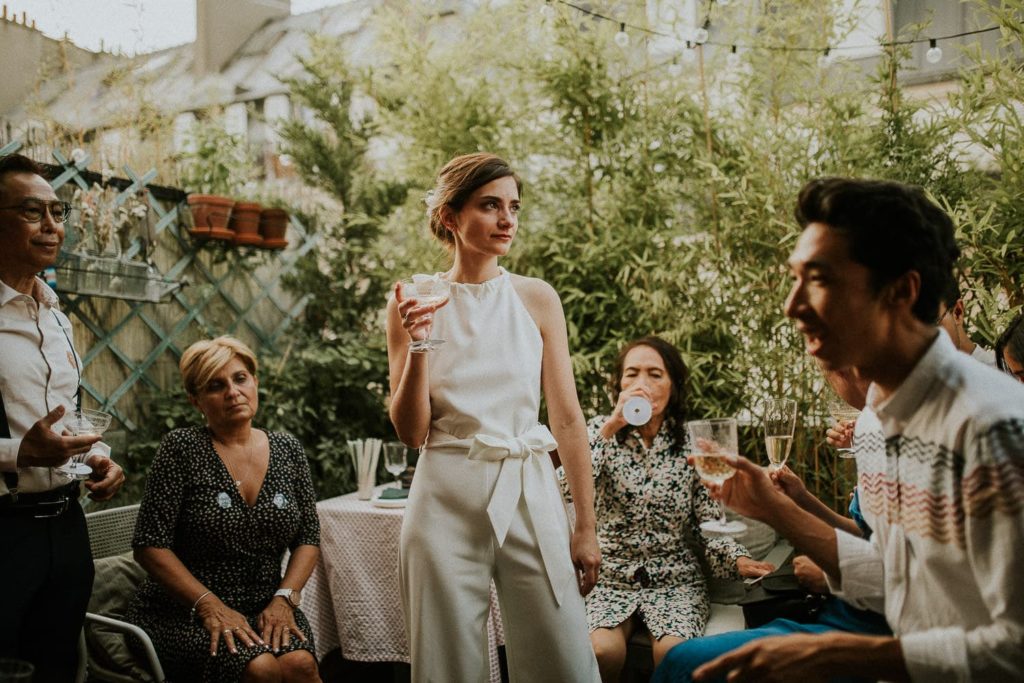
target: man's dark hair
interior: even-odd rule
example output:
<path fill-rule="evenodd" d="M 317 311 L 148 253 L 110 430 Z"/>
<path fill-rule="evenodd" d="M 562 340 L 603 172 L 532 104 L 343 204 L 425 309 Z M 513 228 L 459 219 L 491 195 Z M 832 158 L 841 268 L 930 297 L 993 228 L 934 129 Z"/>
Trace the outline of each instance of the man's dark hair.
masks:
<path fill-rule="evenodd" d="M 48 175 L 46 170 L 42 165 L 26 156 L 19 154 L 9 154 L 0 157 L 0 200 L 3 200 L 4 182 L 7 174 L 12 173 L 28 173 L 35 174 L 48 179 Z"/>
<path fill-rule="evenodd" d="M 947 309 L 951 309 L 962 296 L 958 281 L 954 275 L 947 287 L 943 291 L 940 297 L 940 302 L 945 305 Z"/>
<path fill-rule="evenodd" d="M 995 351 L 997 366 L 1005 372 L 1009 372 L 1003 355 L 1007 350 L 1017 363 L 1024 363 L 1024 314 L 1020 314 L 1009 325 L 996 342 Z"/>
<path fill-rule="evenodd" d="M 609 384 L 614 404 L 621 390 L 621 382 L 625 369 L 625 360 L 629 352 L 639 346 L 646 346 L 658 353 L 663 362 L 672 385 L 671 393 L 663 414 L 669 429 L 670 435 L 676 447 L 682 448 L 686 442 L 686 429 L 685 424 L 688 411 L 687 398 L 688 370 L 676 347 L 661 338 L 652 335 L 635 339 L 626 344 L 618 353 L 613 371 L 609 379 Z M 615 436 L 620 443 L 625 439 L 627 430 L 622 430 Z"/>
<path fill-rule="evenodd" d="M 847 239 L 851 258 L 871 270 L 871 283 L 876 293 L 884 286 L 910 271 L 920 274 L 920 292 L 911 310 L 916 318 L 929 324 L 934 323 L 940 300 L 955 283 L 953 267 L 960 254 L 954 238 L 954 226 L 948 215 L 926 196 L 922 188 L 890 181 L 853 179 L 832 177 L 809 181 L 800 191 L 795 212 L 796 219 L 802 227 L 817 222 L 842 232 Z"/>

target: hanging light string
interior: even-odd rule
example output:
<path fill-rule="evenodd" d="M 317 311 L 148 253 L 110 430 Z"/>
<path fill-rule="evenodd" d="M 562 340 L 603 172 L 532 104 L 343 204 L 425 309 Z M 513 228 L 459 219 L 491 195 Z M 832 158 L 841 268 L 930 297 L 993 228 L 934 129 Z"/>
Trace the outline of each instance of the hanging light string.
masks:
<path fill-rule="evenodd" d="M 870 44 L 850 46 L 832 46 L 828 45 L 817 47 L 778 45 L 755 45 L 707 40 L 685 40 L 678 36 L 641 26 L 628 23 L 573 3 L 569 0 L 543 0 L 545 5 L 560 4 L 597 19 L 610 22 L 619 26 L 619 34 L 624 34 L 627 29 L 653 36 L 668 38 L 685 42 L 688 49 L 695 45 L 710 45 L 731 48 L 734 52 L 736 48 L 782 52 L 804 52 L 829 54 L 836 51 L 847 50 L 852 51 L 869 49 L 877 47 L 888 48 L 898 46 L 928 43 L 933 50 L 938 42 L 997 31 L 1002 27 L 995 26 L 952 34 L 927 38 L 896 40 Z M 705 30 L 710 26 L 710 17 L 706 17 L 702 25 Z"/>

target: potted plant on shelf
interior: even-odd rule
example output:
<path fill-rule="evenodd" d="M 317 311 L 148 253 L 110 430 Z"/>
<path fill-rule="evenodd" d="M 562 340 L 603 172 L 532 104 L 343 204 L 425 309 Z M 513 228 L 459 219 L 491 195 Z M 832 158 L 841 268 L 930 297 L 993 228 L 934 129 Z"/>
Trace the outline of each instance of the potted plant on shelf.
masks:
<path fill-rule="evenodd" d="M 80 211 L 79 240 L 75 248 L 90 255 L 117 258 L 121 255 L 123 242 L 132 228 L 148 216 L 149 206 L 139 194 L 131 193 L 118 204 L 119 190 L 113 186 L 94 183 L 88 189 L 76 188 L 71 203 Z"/>
<path fill-rule="evenodd" d="M 69 251 L 62 256 L 60 267 L 62 288 L 82 294 L 134 299 L 144 296 L 147 284 L 148 265 L 122 257 L 123 246 L 137 227 L 148 218 L 149 208 L 144 192 L 122 195 L 116 187 L 94 182 L 90 187 L 76 189 L 71 202 L 78 210 L 79 219 L 74 227 L 74 239 L 69 240 Z"/>
<path fill-rule="evenodd" d="M 236 201 L 230 196 L 239 190 L 252 175 L 252 168 L 244 143 L 239 136 L 228 133 L 220 122 L 209 120 L 193 124 L 185 150 L 179 157 L 179 180 L 188 193 L 187 201 L 192 217 L 191 233 L 196 237 L 219 240 L 234 241 L 235 233 L 231 230 L 230 220 Z"/>
<path fill-rule="evenodd" d="M 262 247 L 270 249 L 284 249 L 288 243 L 286 236 L 288 226 L 290 222 L 290 217 L 288 211 L 280 205 L 273 205 L 262 209 L 260 217 L 260 231 L 262 238 Z"/>
<path fill-rule="evenodd" d="M 233 241 L 235 245 L 261 246 L 263 242 L 260 226 L 260 221 L 262 206 L 259 202 L 238 201 L 233 210 L 230 225 L 234 235 Z"/>

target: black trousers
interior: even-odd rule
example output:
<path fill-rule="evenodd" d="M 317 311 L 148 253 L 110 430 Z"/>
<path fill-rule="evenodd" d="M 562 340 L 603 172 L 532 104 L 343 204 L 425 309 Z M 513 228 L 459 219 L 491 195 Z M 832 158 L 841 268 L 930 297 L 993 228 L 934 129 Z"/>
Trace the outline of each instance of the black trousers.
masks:
<path fill-rule="evenodd" d="M 77 666 L 77 645 L 92 587 L 94 571 L 84 514 L 77 501 L 73 501 L 60 517 L 38 519 L 27 517 L 0 517 L 0 657 L 13 657 L 31 662 L 36 668 L 33 683 L 73 683 Z"/>

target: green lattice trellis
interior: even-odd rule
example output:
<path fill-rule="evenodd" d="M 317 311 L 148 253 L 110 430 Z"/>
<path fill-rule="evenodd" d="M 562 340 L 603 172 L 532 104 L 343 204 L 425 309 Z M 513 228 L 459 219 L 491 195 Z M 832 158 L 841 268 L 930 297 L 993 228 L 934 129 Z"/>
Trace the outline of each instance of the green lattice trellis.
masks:
<path fill-rule="evenodd" d="M 269 264 L 252 267 L 252 250 L 228 249 L 214 257 L 215 251 L 190 239 L 180 220 L 184 205 L 178 201 L 166 206 L 149 192 L 146 199 L 157 220 L 151 232 L 157 241 L 150 261 L 162 277 L 173 280 L 190 279 L 194 283 L 184 290 L 175 291 L 167 303 L 109 300 L 59 291 L 63 308 L 75 325 L 76 345 L 82 357 L 82 390 L 102 409 L 112 413 L 127 431 L 137 430 L 138 401 L 133 401 L 141 385 L 158 390 L 179 382 L 175 372 L 156 372 L 161 363 L 175 367 L 184 347 L 197 338 L 232 333 L 246 340 L 260 354 L 277 353 L 284 333 L 304 309 L 311 293 L 296 300 L 280 286 L 283 278 L 296 267 L 299 260 L 317 245 L 318 238 L 292 217 L 290 228 L 291 249 L 275 253 Z M 88 190 L 85 175 L 90 158 L 86 155 L 73 160 L 55 150 L 51 153 L 60 170 L 50 182 L 56 191 L 71 184 Z M 151 185 L 157 176 L 155 170 L 139 175 L 125 166 L 127 185 L 116 195 L 118 205 Z M 141 237 L 136 236 L 124 254 L 125 258 L 137 257 L 145 246 Z M 22 145 L 17 140 L 0 148 L 0 155 L 16 152 Z"/>

